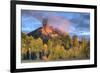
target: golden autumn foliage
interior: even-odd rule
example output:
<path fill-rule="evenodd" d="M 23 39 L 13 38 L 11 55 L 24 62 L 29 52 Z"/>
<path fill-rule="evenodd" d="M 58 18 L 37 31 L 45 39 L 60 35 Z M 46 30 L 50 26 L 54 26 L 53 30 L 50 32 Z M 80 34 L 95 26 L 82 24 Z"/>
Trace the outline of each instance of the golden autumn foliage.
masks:
<path fill-rule="evenodd" d="M 42 39 L 40 38 L 35 39 L 34 37 L 30 36 L 28 36 L 24 33 L 22 33 L 22 43 L 21 52 L 22 60 L 30 60 L 29 56 L 31 56 L 32 60 L 42 60 L 46 61 L 59 60 L 63 60 L 78 59 L 86 59 L 90 57 L 90 49 L 88 44 L 90 43 L 84 38 L 80 41 L 79 41 L 77 36 L 73 36 L 72 38 L 68 35 L 62 37 L 49 39 L 47 42 L 48 43 L 44 43 Z"/>

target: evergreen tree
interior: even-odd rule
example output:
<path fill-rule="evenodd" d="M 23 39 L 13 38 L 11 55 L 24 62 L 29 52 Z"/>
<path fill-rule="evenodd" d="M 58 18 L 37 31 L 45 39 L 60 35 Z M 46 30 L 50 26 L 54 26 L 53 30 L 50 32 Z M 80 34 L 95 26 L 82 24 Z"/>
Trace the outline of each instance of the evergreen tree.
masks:
<path fill-rule="evenodd" d="M 78 38 L 75 34 L 73 37 L 73 48 L 78 48 L 79 44 Z"/>
<path fill-rule="evenodd" d="M 81 48 L 81 52 L 84 57 L 88 57 L 89 51 L 90 51 L 88 45 L 88 43 L 85 38 L 82 38 Z"/>

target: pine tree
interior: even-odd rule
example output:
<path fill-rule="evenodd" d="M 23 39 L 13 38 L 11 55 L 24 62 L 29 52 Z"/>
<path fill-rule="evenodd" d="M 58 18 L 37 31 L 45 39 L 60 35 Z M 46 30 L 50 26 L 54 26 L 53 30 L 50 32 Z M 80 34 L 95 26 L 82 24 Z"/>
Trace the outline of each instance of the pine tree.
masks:
<path fill-rule="evenodd" d="M 82 38 L 81 48 L 81 52 L 84 57 L 88 57 L 89 51 L 88 43 L 86 39 L 84 38 Z"/>
<path fill-rule="evenodd" d="M 79 44 L 78 38 L 75 34 L 73 37 L 73 48 L 78 48 Z"/>

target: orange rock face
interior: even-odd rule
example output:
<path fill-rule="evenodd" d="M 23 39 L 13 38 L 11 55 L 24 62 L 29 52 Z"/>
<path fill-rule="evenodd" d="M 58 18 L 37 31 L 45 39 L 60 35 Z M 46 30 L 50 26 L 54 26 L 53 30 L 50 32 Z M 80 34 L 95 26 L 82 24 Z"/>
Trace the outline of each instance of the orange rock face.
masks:
<path fill-rule="evenodd" d="M 41 28 L 42 34 L 47 35 L 51 34 L 52 32 L 53 34 L 53 30 L 52 27 L 51 27 L 47 25 L 45 26 L 43 26 L 42 30 Z"/>

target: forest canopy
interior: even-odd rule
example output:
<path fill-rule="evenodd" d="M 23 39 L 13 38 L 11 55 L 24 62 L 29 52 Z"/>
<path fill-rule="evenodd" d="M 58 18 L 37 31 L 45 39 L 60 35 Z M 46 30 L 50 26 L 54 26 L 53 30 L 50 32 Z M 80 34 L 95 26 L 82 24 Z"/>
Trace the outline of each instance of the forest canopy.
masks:
<path fill-rule="evenodd" d="M 21 57 L 22 61 L 28 60 L 39 61 L 54 61 L 58 60 L 56 61 L 63 60 L 74 60 L 79 59 L 77 60 L 85 59 L 89 59 L 90 57 L 90 44 L 89 40 L 85 40 L 87 39 L 83 37 L 81 40 L 79 40 L 77 35 L 72 36 L 72 38 L 69 34 L 62 36 L 58 36 L 55 38 L 48 38 L 50 39 L 46 40 L 46 43 L 41 37 L 35 38 L 33 36 L 29 36 L 26 34 L 22 32 L 21 49 Z"/>

